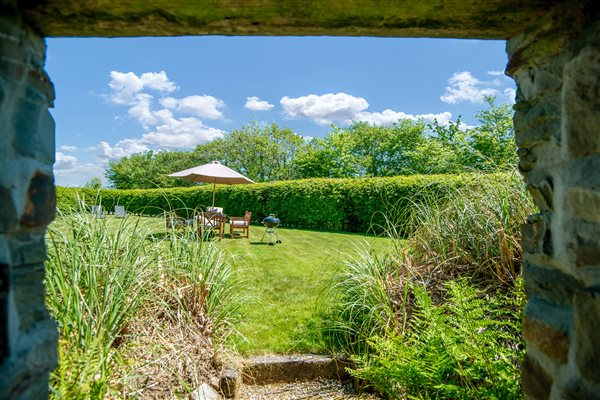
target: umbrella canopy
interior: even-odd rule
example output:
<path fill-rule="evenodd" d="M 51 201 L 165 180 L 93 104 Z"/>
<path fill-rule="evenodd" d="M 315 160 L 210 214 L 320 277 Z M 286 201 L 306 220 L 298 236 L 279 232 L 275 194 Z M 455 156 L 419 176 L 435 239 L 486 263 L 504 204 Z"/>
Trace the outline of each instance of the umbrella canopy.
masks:
<path fill-rule="evenodd" d="M 239 184 L 254 184 L 255 182 L 239 173 L 223 165 L 217 161 L 213 161 L 213 162 L 170 174 L 171 177 L 176 177 L 190 181 L 195 182 L 213 183 L 213 205 L 214 207 L 215 195 L 215 184 L 222 184 L 230 185 Z"/>

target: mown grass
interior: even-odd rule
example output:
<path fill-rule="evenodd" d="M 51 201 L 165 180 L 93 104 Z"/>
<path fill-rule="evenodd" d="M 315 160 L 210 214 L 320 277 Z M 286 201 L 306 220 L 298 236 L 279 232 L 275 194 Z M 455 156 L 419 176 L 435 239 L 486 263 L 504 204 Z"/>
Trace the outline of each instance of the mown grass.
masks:
<path fill-rule="evenodd" d="M 240 335 L 231 338 L 230 344 L 243 354 L 311 352 L 325 352 L 329 348 L 320 335 L 323 315 L 321 302 L 327 302 L 326 294 L 330 286 L 338 280 L 341 265 L 350 254 L 355 254 L 359 245 L 365 241 L 369 242 L 372 246 L 383 249 L 389 244 L 389 239 L 355 234 L 278 228 L 277 231 L 282 243 L 271 246 L 267 245 L 268 239 L 265 235 L 264 243 L 260 243 L 265 228 L 261 226 L 252 226 L 249 239 L 226 239 L 220 242 L 227 252 L 235 256 L 235 262 L 239 264 L 247 297 L 240 310 L 242 323 L 238 327 Z"/>

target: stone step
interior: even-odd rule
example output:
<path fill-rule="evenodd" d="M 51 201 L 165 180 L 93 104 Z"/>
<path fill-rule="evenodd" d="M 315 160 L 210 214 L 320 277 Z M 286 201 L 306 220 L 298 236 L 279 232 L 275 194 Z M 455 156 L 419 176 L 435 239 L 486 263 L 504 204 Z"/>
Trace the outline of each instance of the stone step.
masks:
<path fill-rule="evenodd" d="M 351 378 L 344 368 L 352 366 L 349 359 L 310 354 L 308 355 L 281 355 L 261 356 L 250 358 L 245 364 L 242 370 L 242 375 L 243 383 L 250 385 L 262 385 L 274 383 L 293 382 L 323 379 L 345 380 Z"/>

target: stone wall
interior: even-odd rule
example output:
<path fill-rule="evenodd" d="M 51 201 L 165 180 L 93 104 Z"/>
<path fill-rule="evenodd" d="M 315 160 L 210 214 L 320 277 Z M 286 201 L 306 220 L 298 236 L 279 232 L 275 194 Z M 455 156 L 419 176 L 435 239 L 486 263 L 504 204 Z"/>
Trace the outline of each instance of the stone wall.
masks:
<path fill-rule="evenodd" d="M 56 365 L 57 335 L 55 323 L 51 321 L 45 308 L 43 283 L 45 252 L 44 239 L 45 227 L 54 218 L 55 198 L 52 165 L 54 161 L 54 124 L 48 110 L 54 99 L 53 86 L 44 71 L 45 44 L 43 39 L 25 28 L 18 16 L 8 6 L 0 6 L 0 296 L 0 399 L 46 398 L 48 394 L 48 373 Z"/>
<path fill-rule="evenodd" d="M 577 1 L 559 6 L 530 29 L 511 39 L 507 47 L 510 59 L 507 72 L 514 77 L 518 85 L 516 111 L 514 122 L 522 174 L 541 212 L 529 218 L 523 229 L 525 255 L 524 272 L 526 287 L 529 298 L 525 313 L 523 334 L 527 342 L 527 355 L 523 371 L 523 386 L 527 398 L 600 398 L 600 11 L 591 1 Z"/>
<path fill-rule="evenodd" d="M 521 168 L 530 191 L 541 210 L 523 226 L 525 257 L 524 275 L 529 299 L 526 309 L 523 332 L 528 348 L 523 370 L 523 389 L 529 398 L 600 398 L 600 12 L 592 0 L 563 1 L 526 31 L 508 41 L 509 64 L 506 71 L 517 80 L 518 88 L 515 123 Z M 54 156 L 54 125 L 48 110 L 53 100 L 53 88 L 43 69 L 45 50 L 43 39 L 26 26 L 17 12 L 17 0 L 0 0 L 0 398 L 22 399 L 47 397 L 49 371 L 56 363 L 56 330 L 44 307 L 44 231 L 54 214 L 54 193 L 52 167 Z M 70 12 L 81 2 L 47 1 L 43 2 L 21 2 L 22 6 L 40 4 L 61 9 L 74 36 L 90 26 L 86 21 L 90 14 Z M 37 8 L 24 12 L 40 33 L 55 14 Z M 174 34 L 186 32 L 177 19 L 170 19 L 161 31 L 152 23 L 147 34 Z M 120 17 L 124 12 L 135 17 L 125 5 L 122 11 L 116 10 L 114 21 L 124 21 L 125 33 L 135 34 L 136 24 Z M 382 16 L 361 32 L 376 35 L 393 35 L 397 32 L 376 24 Z M 315 32 L 345 34 L 318 20 L 311 20 Z M 500 2 L 509 14 L 521 9 L 521 4 L 543 4 L 547 2 Z M 458 29 L 476 37 L 485 33 L 485 28 L 460 24 Z M 303 30 L 294 19 L 283 30 L 272 33 L 300 34 Z M 233 33 L 237 25 L 234 19 L 228 26 L 216 24 L 214 33 Z M 486 22 L 474 7 L 487 2 L 473 1 L 473 20 Z M 497 36 L 510 29 L 499 22 Z M 407 11 L 405 23 L 417 25 Z M 113 25 L 101 22 L 96 28 L 109 27 L 112 34 Z M 443 25 L 436 24 L 426 33 L 432 34 Z M 162 15 L 161 10 L 150 11 Z"/>

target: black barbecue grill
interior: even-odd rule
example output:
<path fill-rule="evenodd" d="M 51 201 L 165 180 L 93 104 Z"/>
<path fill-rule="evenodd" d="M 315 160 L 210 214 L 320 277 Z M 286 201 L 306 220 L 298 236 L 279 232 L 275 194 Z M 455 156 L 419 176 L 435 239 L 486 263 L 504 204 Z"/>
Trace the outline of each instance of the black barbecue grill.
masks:
<path fill-rule="evenodd" d="M 280 223 L 280 219 L 276 218 L 274 214 L 270 214 L 262 220 L 262 223 L 266 228 L 261 239 L 261 244 L 264 238 L 268 233 L 269 239 L 268 244 L 272 246 L 276 243 L 282 243 L 277 234 L 276 229 Z M 273 241 L 273 234 L 276 238 L 276 242 Z"/>

